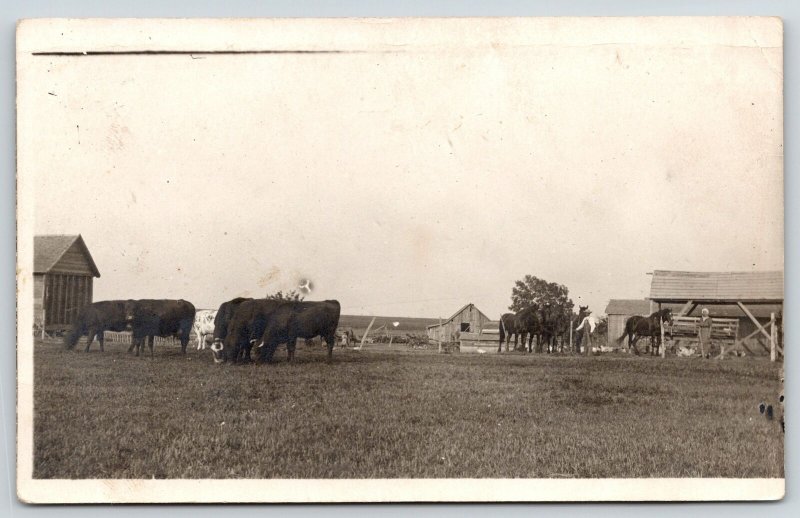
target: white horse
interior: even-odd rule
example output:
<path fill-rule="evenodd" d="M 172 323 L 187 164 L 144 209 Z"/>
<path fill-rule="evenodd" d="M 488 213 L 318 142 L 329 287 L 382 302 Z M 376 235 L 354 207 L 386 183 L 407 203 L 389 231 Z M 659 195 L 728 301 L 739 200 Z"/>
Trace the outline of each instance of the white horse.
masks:
<path fill-rule="evenodd" d="M 213 336 L 214 328 L 214 322 L 217 314 L 217 310 L 197 310 L 195 314 L 195 318 L 193 326 L 193 330 L 197 338 L 198 342 L 197 348 L 198 350 L 206 348 L 206 338 L 209 334 Z"/>

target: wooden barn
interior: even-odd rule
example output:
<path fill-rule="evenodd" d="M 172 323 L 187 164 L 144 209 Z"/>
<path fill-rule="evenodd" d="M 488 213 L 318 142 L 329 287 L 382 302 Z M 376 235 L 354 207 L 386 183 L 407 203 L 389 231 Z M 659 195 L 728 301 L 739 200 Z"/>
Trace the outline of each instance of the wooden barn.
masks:
<path fill-rule="evenodd" d="M 81 235 L 40 235 L 34 237 L 34 324 L 37 329 L 48 332 L 65 330 L 70 326 L 83 306 L 92 302 L 94 277 L 101 276 Z"/>
<path fill-rule="evenodd" d="M 654 310 L 665 307 L 672 307 L 675 318 L 690 320 L 697 317 L 703 308 L 708 308 L 711 317 L 732 321 L 735 332 L 731 341 L 732 348 L 742 348 L 751 354 L 770 354 L 773 358 L 783 354 L 782 331 L 782 321 L 784 290 L 783 271 L 727 272 L 692 272 L 655 270 L 652 275 L 650 299 L 655 305 Z"/>
<path fill-rule="evenodd" d="M 429 340 L 447 342 L 455 342 L 459 341 L 461 333 L 480 333 L 484 326 L 491 320 L 473 304 L 469 303 L 464 306 L 456 312 L 448 319 L 436 324 L 427 326 L 427 336 Z"/>

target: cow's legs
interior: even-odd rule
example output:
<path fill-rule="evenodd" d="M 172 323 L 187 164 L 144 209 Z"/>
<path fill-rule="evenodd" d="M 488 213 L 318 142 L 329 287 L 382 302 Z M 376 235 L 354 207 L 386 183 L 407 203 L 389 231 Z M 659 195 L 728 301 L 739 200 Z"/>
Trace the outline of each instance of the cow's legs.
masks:
<path fill-rule="evenodd" d="M 87 344 L 85 348 L 85 352 L 88 352 L 91 344 L 94 338 L 94 336 L 96 332 L 94 328 L 89 328 L 87 338 Z"/>
<path fill-rule="evenodd" d="M 336 339 L 335 331 L 330 334 L 324 337 L 328 350 L 327 360 L 328 362 L 332 361 L 332 354 Z"/>
<path fill-rule="evenodd" d="M 269 343 L 265 340 L 262 350 L 262 360 L 266 363 L 271 363 L 278 344 L 273 342 L 269 342 Z"/>
<path fill-rule="evenodd" d="M 151 335 L 147 337 L 148 346 L 151 354 L 151 358 L 155 357 L 154 356 L 154 335 Z"/>
<path fill-rule="evenodd" d="M 295 352 L 296 348 L 296 339 L 292 340 L 291 338 L 287 343 L 287 352 L 288 360 L 290 363 L 294 361 Z"/>
<path fill-rule="evenodd" d="M 100 346 L 100 351 L 104 353 L 104 332 L 101 328 L 97 334 L 97 338 Z"/>

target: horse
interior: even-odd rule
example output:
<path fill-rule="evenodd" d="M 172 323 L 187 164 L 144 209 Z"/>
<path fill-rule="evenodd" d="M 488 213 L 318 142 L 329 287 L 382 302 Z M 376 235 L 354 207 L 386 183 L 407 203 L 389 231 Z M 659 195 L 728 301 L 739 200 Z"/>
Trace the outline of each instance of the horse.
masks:
<path fill-rule="evenodd" d="M 643 336 L 647 336 L 653 338 L 656 344 L 655 349 L 660 348 L 661 321 L 665 321 L 672 324 L 673 320 L 672 310 L 667 308 L 660 311 L 652 313 L 649 317 L 637 316 L 633 316 L 627 319 L 623 333 L 616 341 L 619 346 L 627 335 L 629 342 L 629 348 L 632 347 L 636 355 L 640 354 L 635 343 Z"/>
<path fill-rule="evenodd" d="M 519 335 L 516 328 L 516 315 L 512 313 L 506 313 L 501 316 L 500 320 L 498 353 L 501 352 L 503 342 L 506 341 L 506 352 L 509 352 L 509 342 L 512 335 L 514 336 L 515 350 L 517 349 Z"/>
<path fill-rule="evenodd" d="M 558 339 L 564 332 L 568 330 L 569 325 L 557 306 L 551 305 L 546 303 L 538 312 L 539 322 L 539 327 L 537 348 L 538 352 L 543 352 L 543 345 L 547 345 L 547 353 L 555 352 Z"/>
<path fill-rule="evenodd" d="M 525 347 L 527 339 L 527 349 L 528 353 L 532 353 L 532 348 L 534 336 L 540 332 L 541 326 L 541 321 L 536 306 L 531 306 L 522 310 L 515 315 L 516 331 L 521 335 L 523 348 Z"/>

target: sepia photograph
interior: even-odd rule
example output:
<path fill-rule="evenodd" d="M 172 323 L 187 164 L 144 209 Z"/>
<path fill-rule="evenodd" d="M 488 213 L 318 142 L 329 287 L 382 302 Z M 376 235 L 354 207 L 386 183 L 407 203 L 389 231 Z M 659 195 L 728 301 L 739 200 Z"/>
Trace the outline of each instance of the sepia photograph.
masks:
<path fill-rule="evenodd" d="M 783 24 L 772 17 L 165 19 L 30 19 L 17 26 L 17 492 L 29 503 L 395 502 L 776 500 L 784 497 L 784 249 Z"/>

